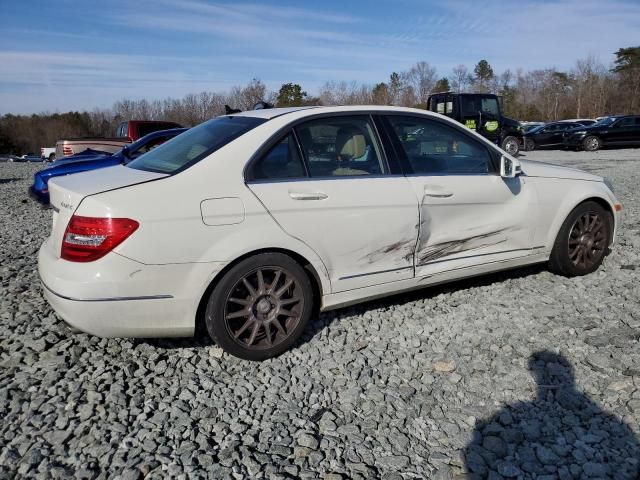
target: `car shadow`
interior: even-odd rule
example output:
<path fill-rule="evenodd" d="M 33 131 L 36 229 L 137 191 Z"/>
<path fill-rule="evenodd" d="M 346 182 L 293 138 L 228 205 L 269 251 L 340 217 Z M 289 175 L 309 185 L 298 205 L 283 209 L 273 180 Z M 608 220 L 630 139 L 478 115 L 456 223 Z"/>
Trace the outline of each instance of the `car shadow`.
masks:
<path fill-rule="evenodd" d="M 8 178 L 4 179 L 0 179 L 0 184 L 6 184 L 14 182 L 16 182 L 24 180 L 23 178 Z"/>
<path fill-rule="evenodd" d="M 573 367 L 566 357 L 544 349 L 531 355 L 528 367 L 537 384 L 536 397 L 532 400 L 507 405 L 488 418 L 477 422 L 471 439 L 464 452 L 464 460 L 468 479 L 511 478 L 606 478 L 621 480 L 640 478 L 640 439 L 627 424 L 605 410 L 576 388 Z"/>

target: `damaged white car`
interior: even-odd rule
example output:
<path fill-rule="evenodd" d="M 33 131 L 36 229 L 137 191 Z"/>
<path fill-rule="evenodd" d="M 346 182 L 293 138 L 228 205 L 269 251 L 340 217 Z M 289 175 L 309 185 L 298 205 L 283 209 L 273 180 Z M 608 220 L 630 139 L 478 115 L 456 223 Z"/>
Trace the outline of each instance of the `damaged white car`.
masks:
<path fill-rule="evenodd" d="M 440 115 L 414 109 L 392 107 L 365 106 L 269 109 L 226 115 L 201 124 L 126 165 L 54 179 L 48 186 L 54 211 L 52 231 L 39 252 L 39 270 L 48 301 L 68 324 L 87 333 L 107 337 L 192 336 L 201 325 L 225 351 L 255 361 L 277 355 L 294 344 L 315 312 L 469 276 L 541 262 L 563 275 L 581 275 L 596 271 L 614 240 L 621 207 L 606 180 L 585 172 L 536 162 L 518 161 L 472 131 Z"/>

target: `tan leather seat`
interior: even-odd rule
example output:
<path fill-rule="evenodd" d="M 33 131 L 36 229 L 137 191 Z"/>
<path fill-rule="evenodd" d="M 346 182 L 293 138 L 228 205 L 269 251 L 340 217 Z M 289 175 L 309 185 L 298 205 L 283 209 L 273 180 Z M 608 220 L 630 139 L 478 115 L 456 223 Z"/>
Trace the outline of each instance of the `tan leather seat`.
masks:
<path fill-rule="evenodd" d="M 342 127 L 338 132 L 336 136 L 336 152 L 338 160 L 347 160 L 361 157 L 365 155 L 366 151 L 366 140 L 364 134 L 358 129 L 354 127 Z"/>

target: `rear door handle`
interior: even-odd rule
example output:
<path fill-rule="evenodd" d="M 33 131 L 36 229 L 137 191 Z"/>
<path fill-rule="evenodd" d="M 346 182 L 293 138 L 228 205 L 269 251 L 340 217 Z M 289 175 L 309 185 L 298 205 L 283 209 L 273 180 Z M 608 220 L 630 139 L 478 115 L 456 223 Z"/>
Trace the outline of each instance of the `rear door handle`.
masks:
<path fill-rule="evenodd" d="M 291 192 L 290 190 L 289 195 L 293 200 L 322 200 L 328 198 L 328 195 L 322 192 Z"/>
<path fill-rule="evenodd" d="M 425 193 L 424 191 L 425 196 L 436 198 L 445 198 L 452 197 L 454 193 L 440 190 L 433 190 L 425 189 Z"/>

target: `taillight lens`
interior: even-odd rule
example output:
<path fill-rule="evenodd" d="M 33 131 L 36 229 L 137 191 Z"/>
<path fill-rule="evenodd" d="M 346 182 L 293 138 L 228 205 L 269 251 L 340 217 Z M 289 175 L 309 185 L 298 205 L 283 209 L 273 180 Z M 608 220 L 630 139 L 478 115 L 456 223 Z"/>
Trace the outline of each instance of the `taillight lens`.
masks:
<path fill-rule="evenodd" d="M 64 146 L 63 149 L 63 155 L 65 156 L 69 156 L 74 154 L 72 147 Z"/>
<path fill-rule="evenodd" d="M 134 220 L 126 218 L 98 218 L 73 215 L 65 230 L 61 251 L 61 258 L 69 261 L 80 262 L 89 262 L 99 259 L 111 251 L 138 229 L 139 223 Z"/>

